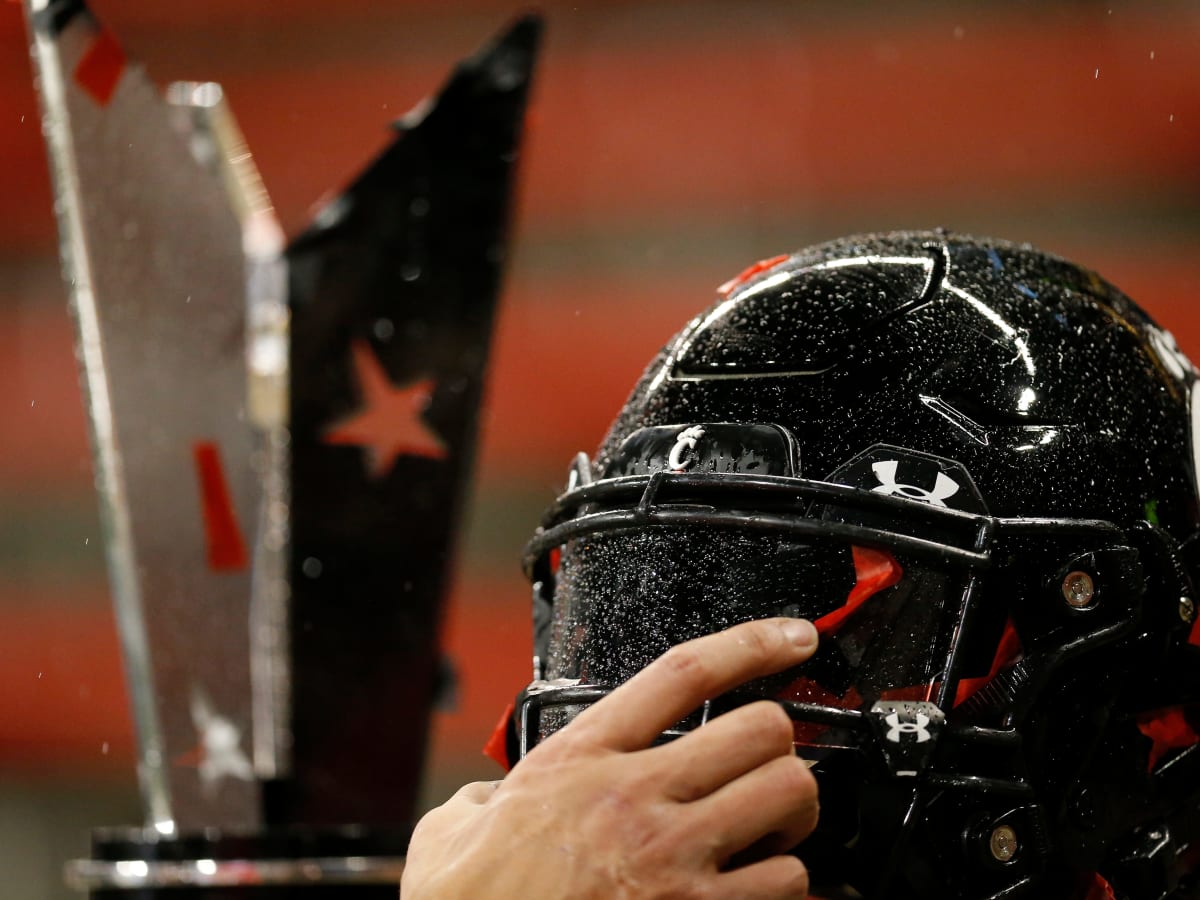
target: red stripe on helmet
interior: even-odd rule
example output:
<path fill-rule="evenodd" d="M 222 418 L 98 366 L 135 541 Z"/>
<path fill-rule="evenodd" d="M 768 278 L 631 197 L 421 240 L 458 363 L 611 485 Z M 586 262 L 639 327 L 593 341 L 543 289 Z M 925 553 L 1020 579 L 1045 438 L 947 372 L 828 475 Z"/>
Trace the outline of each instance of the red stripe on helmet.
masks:
<path fill-rule="evenodd" d="M 735 289 L 746 282 L 759 273 L 771 268 L 789 258 L 789 254 L 783 254 L 758 261 L 745 269 L 732 279 L 724 283 L 716 290 L 721 297 L 726 297 Z"/>

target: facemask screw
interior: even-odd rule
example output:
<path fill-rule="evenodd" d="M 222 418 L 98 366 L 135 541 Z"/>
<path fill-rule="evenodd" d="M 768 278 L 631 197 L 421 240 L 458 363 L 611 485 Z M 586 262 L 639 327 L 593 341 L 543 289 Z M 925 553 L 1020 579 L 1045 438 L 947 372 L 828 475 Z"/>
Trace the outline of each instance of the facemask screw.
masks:
<path fill-rule="evenodd" d="M 1081 571 L 1073 571 L 1066 576 L 1062 584 L 1062 593 L 1068 604 L 1075 608 L 1083 608 L 1088 606 L 1092 603 L 1095 593 L 1094 582 L 1088 573 Z"/>
<path fill-rule="evenodd" d="M 1184 622 L 1192 622 L 1195 615 L 1195 608 L 1193 600 L 1190 597 L 1182 596 L 1179 602 L 1179 615 Z"/>
<path fill-rule="evenodd" d="M 992 831 L 989 842 L 989 848 L 993 857 L 1000 862 L 1008 862 L 1014 858 L 1018 849 L 1017 835 L 1014 829 L 1008 825 L 1000 825 Z"/>

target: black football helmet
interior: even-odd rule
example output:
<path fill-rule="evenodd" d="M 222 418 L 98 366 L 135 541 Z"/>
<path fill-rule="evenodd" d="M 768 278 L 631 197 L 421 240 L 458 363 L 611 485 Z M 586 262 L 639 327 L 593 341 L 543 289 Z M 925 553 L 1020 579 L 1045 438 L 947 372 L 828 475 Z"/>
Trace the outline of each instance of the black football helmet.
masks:
<path fill-rule="evenodd" d="M 1200 835 L 1200 626 L 1196 626 L 1198 374 L 1167 333 L 1114 287 L 1086 269 L 1028 247 L 933 231 L 848 238 L 759 263 L 720 289 L 717 303 L 690 322 L 651 363 L 593 459 L 579 454 L 566 491 L 547 512 L 523 560 L 535 587 L 535 680 L 518 699 L 510 731 L 514 759 L 675 644 L 753 618 L 788 615 L 810 618 L 823 636 L 817 654 L 802 667 L 713 699 L 661 737 L 667 741 L 731 707 L 763 696 L 778 699 L 794 720 L 797 751 L 811 763 L 823 797 L 819 829 L 797 851 L 810 868 L 815 894 L 875 898 L 1176 898 L 1197 896 Z"/>

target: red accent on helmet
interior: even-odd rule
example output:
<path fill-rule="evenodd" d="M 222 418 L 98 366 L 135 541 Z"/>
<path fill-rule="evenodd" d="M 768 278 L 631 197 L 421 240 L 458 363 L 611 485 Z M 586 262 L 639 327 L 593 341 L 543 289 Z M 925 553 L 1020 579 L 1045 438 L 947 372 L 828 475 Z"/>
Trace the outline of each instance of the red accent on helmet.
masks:
<path fill-rule="evenodd" d="M 1197 616 L 1193 623 L 1189 634 L 1188 643 L 1194 646 L 1200 646 L 1200 616 Z"/>
<path fill-rule="evenodd" d="M 505 771 L 509 771 L 512 765 L 507 754 L 509 725 L 515 710 L 515 702 L 510 700 L 491 735 L 482 750 L 483 754 L 498 763 Z"/>
<path fill-rule="evenodd" d="M 719 296 L 726 297 L 735 289 L 746 282 L 759 273 L 771 268 L 789 258 L 789 254 L 783 254 L 758 261 L 745 269 L 732 279 L 722 284 L 717 290 Z"/>
<path fill-rule="evenodd" d="M 845 605 L 815 620 L 814 624 L 821 635 L 831 634 L 852 613 L 871 597 L 883 590 L 896 584 L 903 576 L 903 569 L 890 553 L 874 548 L 851 546 L 857 580 L 849 594 Z M 845 695 L 838 695 L 806 676 L 800 676 L 777 695 L 777 699 L 817 704 L 852 709 L 862 705 L 862 698 L 853 686 Z M 794 740 L 797 745 L 816 744 L 820 735 L 828 730 L 828 726 L 809 722 L 793 722 Z"/>
<path fill-rule="evenodd" d="M 1152 771 L 1157 764 L 1169 751 L 1189 747 L 1200 742 L 1200 735 L 1189 722 L 1183 708 L 1179 706 L 1165 708 L 1140 715 L 1137 720 L 1137 726 L 1140 732 L 1153 742 L 1148 759 L 1147 770 Z"/>
<path fill-rule="evenodd" d="M 845 605 L 815 620 L 814 624 L 821 635 L 832 633 L 856 610 L 868 599 L 881 591 L 898 583 L 903 576 L 903 569 L 891 554 L 886 551 L 868 547 L 852 546 L 856 577 L 856 582 L 848 597 Z"/>
<path fill-rule="evenodd" d="M 1116 900 L 1116 896 L 1114 891 L 1110 884 L 1099 873 L 1095 873 L 1094 879 L 1083 900 Z"/>
<path fill-rule="evenodd" d="M 958 706 L 987 684 L 1004 668 L 1015 662 L 1022 653 L 1020 639 L 1010 618 L 1006 622 L 1004 632 L 999 643 L 987 676 L 963 679 L 959 682 L 954 705 Z"/>
<path fill-rule="evenodd" d="M 846 694 L 840 696 L 807 677 L 800 676 L 777 695 L 776 699 L 815 704 L 825 706 L 848 709 L 856 709 L 862 705 L 862 698 L 855 687 L 850 687 Z M 831 728 L 827 725 L 809 721 L 793 721 L 793 743 L 800 746 L 821 744 L 819 738 Z"/>

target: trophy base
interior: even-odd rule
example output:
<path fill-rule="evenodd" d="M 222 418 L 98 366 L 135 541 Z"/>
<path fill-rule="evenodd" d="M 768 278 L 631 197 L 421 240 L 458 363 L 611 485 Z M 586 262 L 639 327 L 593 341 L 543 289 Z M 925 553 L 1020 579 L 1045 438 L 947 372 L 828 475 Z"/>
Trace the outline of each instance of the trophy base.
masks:
<path fill-rule="evenodd" d="M 92 859 L 69 862 L 65 875 L 70 886 L 88 893 L 93 900 L 272 900 L 344 897 L 353 900 L 396 899 L 410 832 L 360 827 L 327 828 L 292 826 L 254 832 L 213 828 L 176 837 L 164 837 L 152 829 L 130 828 L 100 829 L 92 834 Z"/>

